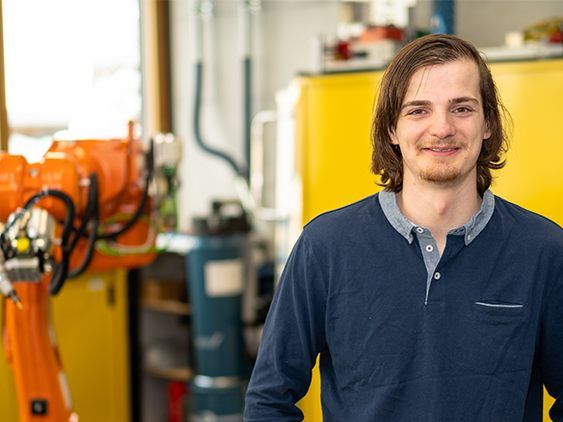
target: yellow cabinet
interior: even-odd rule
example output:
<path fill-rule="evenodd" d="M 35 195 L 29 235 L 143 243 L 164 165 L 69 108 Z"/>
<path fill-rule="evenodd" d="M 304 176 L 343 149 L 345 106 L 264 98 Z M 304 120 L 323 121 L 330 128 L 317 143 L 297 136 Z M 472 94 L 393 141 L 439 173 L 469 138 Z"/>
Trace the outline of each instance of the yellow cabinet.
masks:
<path fill-rule="evenodd" d="M 130 420 L 130 398 L 128 332 L 127 274 L 125 269 L 97 274 L 88 274 L 76 280 L 68 280 L 60 294 L 53 301 L 53 319 L 60 351 L 71 391 L 75 411 L 79 414 L 80 422 L 126 422 Z M 2 349 L 0 363 L 0 413 L 2 421 L 17 422 L 17 407 L 12 375 L 8 367 Z"/>

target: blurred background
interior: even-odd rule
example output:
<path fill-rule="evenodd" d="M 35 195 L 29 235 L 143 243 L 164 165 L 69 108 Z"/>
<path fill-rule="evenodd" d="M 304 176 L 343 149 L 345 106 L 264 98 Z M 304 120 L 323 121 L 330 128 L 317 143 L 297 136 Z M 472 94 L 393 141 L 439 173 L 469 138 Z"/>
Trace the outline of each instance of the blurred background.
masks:
<path fill-rule="evenodd" d="M 563 124 L 559 102 L 563 97 L 563 0 L 52 0 L 1 0 L 0 88 L 0 135 L 3 151 L 24 156 L 29 163 L 40 163 L 55 140 L 127 138 L 129 120 L 142 145 L 158 142 L 165 158 L 155 164 L 161 178 L 150 185 L 156 231 L 153 262 L 136 268 L 118 268 L 103 272 L 91 271 L 67 286 L 53 301 L 53 317 L 74 406 L 83 421 L 242 421 L 243 395 L 259 342 L 262 325 L 282 266 L 303 225 L 316 215 L 377 192 L 376 178 L 369 173 L 371 116 L 382 70 L 402 45 L 421 35 L 438 32 L 455 34 L 475 44 L 490 63 L 502 97 L 514 120 L 512 148 L 492 191 L 563 224 L 563 176 L 559 159 L 563 153 Z M 17 401 L 10 369 L 2 362 L 1 420 L 18 421 Z M 321 421 L 317 376 L 303 405 L 307 421 Z"/>

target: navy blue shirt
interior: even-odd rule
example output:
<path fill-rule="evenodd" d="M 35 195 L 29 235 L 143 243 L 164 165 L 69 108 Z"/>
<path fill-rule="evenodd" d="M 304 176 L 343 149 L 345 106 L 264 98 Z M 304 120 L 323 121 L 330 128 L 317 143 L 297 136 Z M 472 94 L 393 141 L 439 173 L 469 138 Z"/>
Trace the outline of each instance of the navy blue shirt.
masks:
<path fill-rule="evenodd" d="M 307 392 L 316 358 L 320 353 L 321 396 L 324 421 L 384 422 L 441 421 L 542 421 L 542 384 L 557 401 L 550 411 L 553 421 L 563 421 L 563 230 L 546 219 L 496 197 L 494 211 L 488 223 L 471 243 L 465 244 L 463 236 L 448 234 L 446 246 L 435 270 L 442 275 L 427 288 L 427 270 L 417 238 L 410 242 L 390 225 L 375 194 L 352 205 L 321 215 L 307 225 L 289 257 L 268 316 L 258 356 L 246 397 L 245 422 L 299 421 L 304 417 L 295 404 Z"/>

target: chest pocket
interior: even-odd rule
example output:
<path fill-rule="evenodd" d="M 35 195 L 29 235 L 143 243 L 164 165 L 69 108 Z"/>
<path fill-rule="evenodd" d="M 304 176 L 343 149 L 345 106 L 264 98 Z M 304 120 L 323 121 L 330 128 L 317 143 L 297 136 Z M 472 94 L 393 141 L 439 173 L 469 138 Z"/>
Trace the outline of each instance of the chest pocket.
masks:
<path fill-rule="evenodd" d="M 469 350 L 473 350 L 471 358 L 471 363 L 477 373 L 488 374 L 515 370 L 514 364 L 518 365 L 518 357 L 521 351 L 523 336 L 526 336 L 525 331 L 526 326 L 525 322 L 526 308 L 525 304 L 483 300 L 475 302 L 472 307 L 472 344 L 467 345 Z"/>

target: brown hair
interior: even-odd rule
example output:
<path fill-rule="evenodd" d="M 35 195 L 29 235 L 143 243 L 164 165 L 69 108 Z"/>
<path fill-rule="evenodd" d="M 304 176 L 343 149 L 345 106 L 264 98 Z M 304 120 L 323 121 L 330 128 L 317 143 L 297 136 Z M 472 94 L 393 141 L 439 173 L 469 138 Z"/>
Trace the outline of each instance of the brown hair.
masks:
<path fill-rule="evenodd" d="M 471 43 L 450 35 L 437 34 L 424 36 L 411 42 L 401 49 L 388 66 L 381 82 L 376 109 L 372 125 L 371 137 L 372 147 L 372 172 L 381 176 L 381 185 L 394 192 L 401 192 L 403 180 L 403 164 L 400 150 L 391 144 L 390 133 L 395 130 L 402 104 L 412 76 L 418 69 L 433 65 L 442 64 L 461 59 L 470 59 L 478 65 L 480 84 L 480 92 L 483 104 L 484 117 L 491 135 L 483 144 L 477 162 L 477 189 L 481 195 L 488 189 L 492 181 L 491 169 L 500 169 L 505 165 L 504 154 L 508 148 L 508 133 L 503 124 L 503 117 L 510 125 L 510 117 L 502 103 L 488 66 L 477 50 Z"/>

